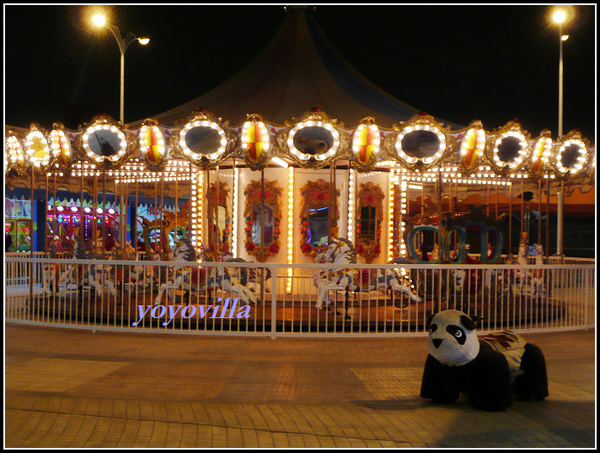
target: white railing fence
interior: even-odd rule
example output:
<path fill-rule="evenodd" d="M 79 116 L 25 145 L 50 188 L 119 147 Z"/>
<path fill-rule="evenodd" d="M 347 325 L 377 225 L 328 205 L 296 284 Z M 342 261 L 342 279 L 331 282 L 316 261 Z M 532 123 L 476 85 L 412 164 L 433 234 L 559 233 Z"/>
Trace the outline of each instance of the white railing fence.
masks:
<path fill-rule="evenodd" d="M 510 330 L 539 331 L 592 328 L 595 324 L 595 263 L 587 261 L 576 264 L 518 265 L 353 265 L 297 265 L 232 262 L 218 263 L 48 259 L 20 255 L 5 257 L 5 319 L 10 322 L 29 323 L 67 327 L 151 332 L 278 336 L 329 336 L 337 334 L 372 335 L 426 335 L 425 322 L 431 314 L 444 308 L 456 308 L 480 318 L 480 331 Z M 408 273 L 421 302 L 411 300 L 407 292 L 391 291 L 390 284 L 402 284 L 401 273 Z M 314 278 L 321 273 L 320 293 Z M 349 277 L 336 288 L 335 282 L 342 277 Z"/>

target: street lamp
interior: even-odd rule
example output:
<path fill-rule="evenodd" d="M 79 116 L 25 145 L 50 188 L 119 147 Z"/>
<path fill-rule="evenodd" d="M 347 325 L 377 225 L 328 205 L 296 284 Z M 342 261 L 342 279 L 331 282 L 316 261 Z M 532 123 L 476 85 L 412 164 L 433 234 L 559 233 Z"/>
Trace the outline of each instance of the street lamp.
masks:
<path fill-rule="evenodd" d="M 569 36 L 563 33 L 563 24 L 567 19 L 567 13 L 561 9 L 557 9 L 553 15 L 553 21 L 558 24 L 559 32 L 559 45 L 560 49 L 559 62 L 559 84 L 558 115 L 558 135 L 559 139 L 562 139 L 563 133 L 563 42 L 567 40 Z M 557 255 L 561 258 L 563 255 L 563 231 L 564 227 L 563 222 L 564 190 L 564 181 L 558 193 L 557 202 Z"/>
<path fill-rule="evenodd" d="M 563 33 L 563 24 L 567 18 L 565 11 L 561 10 L 557 10 L 553 16 L 553 21 L 558 24 L 559 30 L 559 44 L 560 48 L 559 65 L 559 96 L 558 129 L 558 135 L 561 139 L 563 135 L 563 42 L 567 40 L 569 36 Z"/>
<path fill-rule="evenodd" d="M 132 42 L 137 41 L 142 45 L 147 45 L 151 39 L 147 38 L 139 38 L 130 32 L 128 32 L 125 38 L 122 38 L 121 33 L 118 27 L 114 25 L 106 23 L 106 18 L 102 14 L 98 14 L 92 17 L 92 23 L 98 27 L 107 26 L 116 40 L 121 54 L 120 67 L 120 120 L 123 125 L 124 123 L 124 90 L 125 74 L 124 70 L 125 64 L 125 53 L 128 47 Z"/>

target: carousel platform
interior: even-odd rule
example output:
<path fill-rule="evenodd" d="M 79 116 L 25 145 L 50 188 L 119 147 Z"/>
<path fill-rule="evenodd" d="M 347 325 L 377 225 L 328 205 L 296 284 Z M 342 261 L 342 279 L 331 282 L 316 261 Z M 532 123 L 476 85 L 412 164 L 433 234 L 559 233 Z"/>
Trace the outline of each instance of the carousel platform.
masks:
<path fill-rule="evenodd" d="M 86 291 L 81 292 L 73 290 L 66 294 L 39 296 L 28 308 L 38 320 L 42 316 L 46 322 L 140 328 L 150 329 L 246 332 L 324 332 L 374 333 L 383 332 L 424 332 L 427 319 L 435 312 L 449 308 L 456 308 L 476 315 L 482 318 L 486 326 L 492 328 L 512 328 L 555 320 L 567 314 L 567 308 L 563 301 L 550 298 L 534 303 L 530 300 L 523 300 L 521 305 L 490 305 L 488 300 L 471 303 L 467 306 L 458 301 L 442 301 L 427 299 L 420 303 L 409 303 L 407 298 L 395 301 L 388 297 L 366 297 L 360 294 L 351 295 L 348 301 L 342 298 L 327 308 L 317 309 L 314 295 L 295 295 L 292 301 L 278 295 L 274 308 L 271 295 L 245 309 L 230 301 L 223 306 L 223 299 L 214 293 L 211 298 L 208 294 L 187 296 L 179 295 L 159 305 L 154 305 L 157 292 L 153 290 L 126 292 L 113 296 Z"/>

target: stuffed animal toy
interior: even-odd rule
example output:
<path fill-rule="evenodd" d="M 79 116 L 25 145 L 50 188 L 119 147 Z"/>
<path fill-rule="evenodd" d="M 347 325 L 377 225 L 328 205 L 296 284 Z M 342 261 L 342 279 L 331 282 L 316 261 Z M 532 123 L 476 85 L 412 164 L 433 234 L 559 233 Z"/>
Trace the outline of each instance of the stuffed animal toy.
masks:
<path fill-rule="evenodd" d="M 490 411 L 502 411 L 511 406 L 513 394 L 519 398 L 531 401 L 539 401 L 548 396 L 548 389 L 545 359 L 540 348 L 527 342 L 521 337 L 510 331 L 500 332 L 484 336 L 478 338 L 475 329 L 475 321 L 464 313 L 457 310 L 446 310 L 433 315 L 429 320 L 427 326 L 429 331 L 428 348 L 429 353 L 425 365 L 421 388 L 421 397 L 444 403 L 454 403 L 462 393 L 467 394 L 472 405 L 478 409 Z"/>

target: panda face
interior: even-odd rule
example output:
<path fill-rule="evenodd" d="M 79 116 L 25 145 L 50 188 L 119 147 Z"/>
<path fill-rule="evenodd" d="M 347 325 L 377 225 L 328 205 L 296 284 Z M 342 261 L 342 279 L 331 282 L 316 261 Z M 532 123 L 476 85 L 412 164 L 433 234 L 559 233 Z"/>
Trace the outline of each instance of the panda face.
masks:
<path fill-rule="evenodd" d="M 475 332 L 474 323 L 466 314 L 457 310 L 447 310 L 436 314 L 432 318 L 429 323 L 429 329 L 428 350 L 431 355 L 440 362 L 449 366 L 460 366 L 465 365 L 473 360 L 479 354 L 479 341 Z"/>

